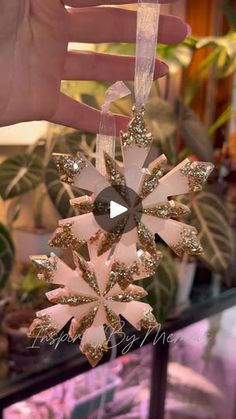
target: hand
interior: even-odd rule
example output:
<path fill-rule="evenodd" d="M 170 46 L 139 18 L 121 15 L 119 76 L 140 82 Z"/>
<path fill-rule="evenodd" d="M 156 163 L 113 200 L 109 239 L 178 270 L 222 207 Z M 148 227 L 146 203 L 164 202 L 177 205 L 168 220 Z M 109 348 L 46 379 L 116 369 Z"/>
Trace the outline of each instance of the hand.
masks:
<path fill-rule="evenodd" d="M 97 133 L 99 125 L 100 112 L 81 103 L 76 101 L 60 92 L 61 80 L 98 80 L 103 81 L 132 80 L 134 75 L 134 57 L 109 55 L 90 52 L 67 52 L 68 42 L 98 43 L 103 42 L 135 42 L 136 32 L 136 12 L 117 8 L 93 7 L 104 3 L 98 0 L 0 0 L 1 11 L 0 24 L 0 126 L 9 125 L 20 122 L 35 120 L 44 120 L 89 132 Z M 162 15 L 160 19 L 159 42 L 171 44 L 180 43 L 188 33 L 188 26 L 176 17 Z M 167 71 L 167 67 L 164 63 L 156 61 L 155 78 L 163 76 Z M 127 118 L 123 116 L 117 116 L 117 129 L 126 129 Z M 117 4 L 131 3 L 130 0 L 123 1 L 113 0 L 112 3 Z M 74 7 L 69 10 L 65 8 L 64 4 Z M 160 0 L 161 3 L 174 1 L 172 0 Z"/>

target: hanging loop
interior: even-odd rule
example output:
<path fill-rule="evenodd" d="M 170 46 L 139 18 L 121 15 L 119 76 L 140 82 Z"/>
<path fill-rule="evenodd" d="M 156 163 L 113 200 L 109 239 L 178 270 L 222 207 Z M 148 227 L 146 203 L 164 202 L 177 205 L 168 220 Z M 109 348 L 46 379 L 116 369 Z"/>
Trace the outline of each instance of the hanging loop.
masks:
<path fill-rule="evenodd" d="M 139 0 L 138 6 L 137 17 L 136 49 L 135 81 L 134 85 L 136 109 L 140 110 L 146 103 L 149 96 L 154 75 L 156 52 L 156 47 L 158 34 L 160 10 L 160 5 L 158 0 L 151 1 Z"/>
<path fill-rule="evenodd" d="M 111 103 L 126 96 L 130 94 L 130 91 L 124 83 L 119 81 L 112 85 L 108 88 L 105 94 L 105 100 L 103 106 L 102 104 L 101 117 L 99 131 L 96 138 L 96 167 L 99 172 L 104 175 L 106 173 L 105 169 L 104 156 L 104 152 L 108 153 L 113 159 L 115 156 L 115 149 L 116 129 L 116 125 L 115 116 L 109 111 Z"/>

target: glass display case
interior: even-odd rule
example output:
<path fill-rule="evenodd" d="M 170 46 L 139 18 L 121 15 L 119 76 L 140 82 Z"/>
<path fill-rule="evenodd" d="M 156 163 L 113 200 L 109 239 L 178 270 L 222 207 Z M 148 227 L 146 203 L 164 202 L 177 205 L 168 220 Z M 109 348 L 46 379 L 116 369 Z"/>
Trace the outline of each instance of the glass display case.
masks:
<path fill-rule="evenodd" d="M 64 417 L 70 417 L 74 410 L 87 412 L 92 402 L 94 412 L 106 404 L 107 418 L 112 417 L 113 409 L 121 407 L 121 400 L 127 401 L 127 405 L 122 405 L 124 409 L 133 409 L 131 401 L 135 398 L 139 411 L 139 416 L 134 408 L 134 417 L 164 418 L 165 402 L 169 417 L 173 418 L 173 409 L 183 407 L 184 402 L 180 401 L 170 402 L 169 391 L 173 393 L 173 386 L 181 380 L 177 376 L 184 377 L 185 373 L 192 380 L 209 390 L 212 396 L 221 398 L 222 388 L 218 387 L 218 380 L 210 386 L 211 376 L 205 377 L 206 381 L 201 384 L 203 370 L 200 369 L 202 354 L 195 347 L 205 347 L 205 358 L 211 352 L 217 330 L 217 322 L 210 326 L 210 331 L 204 326 L 199 327 L 199 321 L 220 313 L 236 304 L 236 289 L 222 289 L 215 296 L 213 289 L 204 292 L 198 292 L 198 286 L 193 293 L 190 306 L 177 313 L 158 330 L 138 333 L 129 328 L 127 334 L 110 343 L 113 347 L 104 359 L 102 365 L 91 371 L 88 375 L 83 373 L 92 369 L 79 350 L 78 343 L 61 342 L 60 335 L 53 345 L 45 347 L 35 340 L 29 349 L 31 356 L 27 355 L 22 364 L 22 359 L 2 359 L 0 364 L 9 366 L 5 371 L 5 379 L 3 368 L 0 390 L 0 405 L 6 419 L 17 417 L 24 412 L 24 419 L 30 411 L 31 417 L 53 417 L 46 411 L 55 408 L 61 411 L 60 402 L 69 411 L 64 413 Z M 38 415 L 32 416 L 35 408 Z M 196 325 L 197 329 L 190 329 L 194 327 L 189 325 Z M 22 402 L 14 406 L 10 406 L 17 402 Z M 181 368 L 181 361 L 185 366 Z M 183 378 L 183 388 L 185 383 Z"/>

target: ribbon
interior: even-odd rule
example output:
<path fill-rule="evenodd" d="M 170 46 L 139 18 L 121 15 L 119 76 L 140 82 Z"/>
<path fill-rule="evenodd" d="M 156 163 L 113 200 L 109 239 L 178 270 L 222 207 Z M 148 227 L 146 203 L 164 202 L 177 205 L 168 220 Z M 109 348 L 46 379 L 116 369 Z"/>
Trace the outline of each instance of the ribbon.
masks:
<path fill-rule="evenodd" d="M 155 66 L 156 50 L 157 38 L 159 25 L 160 7 L 158 0 L 139 0 L 137 15 L 136 53 L 135 76 L 135 81 L 134 85 L 136 109 L 139 110 L 145 105 L 148 98 L 153 80 Z"/>
<path fill-rule="evenodd" d="M 107 152 L 113 159 L 115 156 L 115 146 L 116 130 L 116 126 L 115 117 L 109 110 L 111 103 L 126 96 L 130 94 L 130 91 L 123 82 L 119 81 L 112 85 L 108 88 L 105 94 L 105 100 L 101 112 L 101 119 L 100 123 L 99 132 L 96 138 L 96 167 L 99 172 L 104 175 L 106 174 L 105 167 L 104 156 L 104 152 Z"/>
<path fill-rule="evenodd" d="M 136 109 L 139 110 L 145 105 L 148 98 L 153 80 L 155 66 L 156 48 L 158 29 L 159 25 L 160 5 L 158 0 L 139 0 L 137 14 L 136 52 L 135 75 L 135 80 L 134 84 Z M 105 94 L 105 101 L 102 107 L 99 132 L 96 138 L 96 167 L 99 172 L 104 175 L 106 174 L 104 158 L 104 150 L 114 159 L 115 153 L 115 145 L 116 129 L 115 118 L 109 110 L 111 103 L 130 94 L 129 89 L 125 86 L 123 82 L 119 81 L 108 88 Z"/>

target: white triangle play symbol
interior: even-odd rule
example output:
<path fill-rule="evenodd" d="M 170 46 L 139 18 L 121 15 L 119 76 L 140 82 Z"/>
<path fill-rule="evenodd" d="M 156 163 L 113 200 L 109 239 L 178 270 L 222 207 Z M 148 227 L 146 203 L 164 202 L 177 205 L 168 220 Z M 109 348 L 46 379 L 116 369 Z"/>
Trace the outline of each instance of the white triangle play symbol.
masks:
<path fill-rule="evenodd" d="M 124 213 L 129 210 L 127 208 L 121 205 L 116 202 L 112 201 L 110 201 L 110 217 L 111 219 L 116 217 Z"/>

